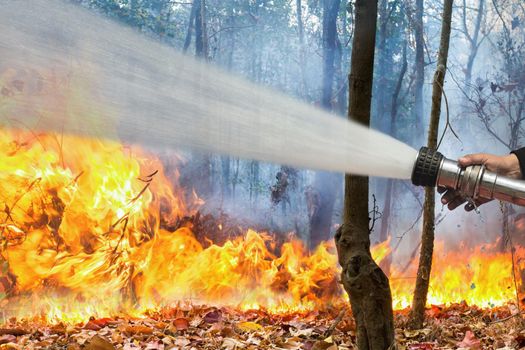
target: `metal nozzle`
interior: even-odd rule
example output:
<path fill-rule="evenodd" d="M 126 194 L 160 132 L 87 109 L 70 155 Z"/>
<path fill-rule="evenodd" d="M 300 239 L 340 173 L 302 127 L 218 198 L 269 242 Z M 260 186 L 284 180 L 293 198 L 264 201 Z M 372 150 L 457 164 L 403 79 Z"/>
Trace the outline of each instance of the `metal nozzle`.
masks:
<path fill-rule="evenodd" d="M 446 158 L 439 152 L 430 149 L 426 147 L 422 147 L 419 152 L 413 170 L 411 179 L 413 184 L 419 186 L 433 187 L 437 186 L 444 187 L 458 191 L 465 199 L 474 200 L 482 198 L 487 199 L 496 199 L 523 206 L 525 206 L 525 181 L 518 180 L 500 176 L 493 172 L 488 171 L 484 165 L 473 165 L 462 169 L 457 162 Z"/>

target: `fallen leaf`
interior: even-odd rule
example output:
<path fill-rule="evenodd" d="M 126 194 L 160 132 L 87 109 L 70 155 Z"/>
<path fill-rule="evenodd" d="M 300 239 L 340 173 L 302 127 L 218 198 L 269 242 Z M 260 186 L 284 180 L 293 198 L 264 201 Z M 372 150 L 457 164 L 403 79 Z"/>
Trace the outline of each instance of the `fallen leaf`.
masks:
<path fill-rule="evenodd" d="M 473 349 L 479 349 L 481 346 L 481 342 L 475 336 L 471 331 L 466 331 L 465 336 L 463 340 L 457 344 L 458 348 Z"/>
<path fill-rule="evenodd" d="M 410 339 L 422 336 L 426 336 L 430 334 L 432 331 L 432 330 L 428 328 L 423 328 L 425 329 L 411 330 L 405 330 L 404 329 L 403 334 L 406 338 Z"/>
<path fill-rule="evenodd" d="M 101 319 L 97 319 L 91 320 L 92 322 L 102 328 L 103 328 L 109 325 L 115 324 L 117 323 L 114 319 L 110 318 L 99 318 Z"/>
<path fill-rule="evenodd" d="M 19 336 L 27 334 L 31 333 L 30 332 L 20 328 L 0 328 L 0 335 L 11 334 L 9 335 Z"/>
<path fill-rule="evenodd" d="M 113 343 L 115 343 L 120 344 L 124 342 L 124 340 L 121 334 L 117 332 L 115 332 L 111 335 L 111 339 Z"/>
<path fill-rule="evenodd" d="M 190 340 L 184 337 L 177 337 L 174 342 L 174 345 L 179 347 L 183 347 L 188 345 L 192 342 Z"/>
<path fill-rule="evenodd" d="M 103 327 L 101 327 L 92 321 L 90 321 L 86 323 L 83 328 L 89 330 L 98 331 Z"/>
<path fill-rule="evenodd" d="M 182 318 L 178 318 L 173 321 L 173 325 L 177 328 L 176 329 L 180 331 L 185 330 L 189 328 L 189 322 L 186 318 L 180 317 Z"/>
<path fill-rule="evenodd" d="M 90 339 L 88 343 L 84 348 L 84 350 L 115 350 L 115 347 L 106 339 L 98 335 L 96 335 Z"/>
<path fill-rule="evenodd" d="M 220 348 L 229 350 L 245 348 L 247 346 L 244 343 L 233 338 L 226 338 L 223 340 L 222 347 Z"/>
<path fill-rule="evenodd" d="M 301 337 L 299 336 L 309 337 L 311 336 L 313 332 L 313 328 L 307 328 L 303 329 L 300 329 L 296 330 L 290 329 L 290 333 L 292 336 Z"/>
<path fill-rule="evenodd" d="M 123 332 L 129 335 L 142 334 L 151 334 L 153 333 L 153 329 L 149 327 L 141 325 L 134 325 L 132 326 L 128 326 L 124 327 Z"/>
<path fill-rule="evenodd" d="M 430 343 L 418 343 L 414 344 L 410 344 L 408 347 L 408 350 L 431 350 L 434 348 L 434 344 Z"/>
<path fill-rule="evenodd" d="M 64 324 L 60 323 L 60 324 L 55 325 L 50 328 L 50 332 L 55 334 L 59 334 L 62 335 L 66 333 L 66 327 Z"/>
<path fill-rule="evenodd" d="M 240 330 L 244 332 L 257 331 L 263 330 L 264 328 L 260 325 L 254 322 L 253 322 L 247 321 L 249 322 L 242 322 L 237 324 L 236 327 Z"/>
<path fill-rule="evenodd" d="M 220 332 L 221 336 L 226 337 L 232 337 L 236 335 L 236 333 L 233 328 L 229 327 L 223 327 Z"/>
<path fill-rule="evenodd" d="M 13 342 L 16 342 L 16 336 L 9 334 L 5 334 L 7 335 L 0 336 L 0 344 L 5 344 Z"/>
<path fill-rule="evenodd" d="M 203 319 L 205 323 L 215 323 L 219 322 L 222 318 L 222 312 L 219 310 L 213 310 L 215 311 L 211 311 L 206 314 Z"/>
<path fill-rule="evenodd" d="M 337 345 L 336 345 L 332 343 L 322 340 L 315 342 L 312 348 L 312 350 L 337 350 Z"/>

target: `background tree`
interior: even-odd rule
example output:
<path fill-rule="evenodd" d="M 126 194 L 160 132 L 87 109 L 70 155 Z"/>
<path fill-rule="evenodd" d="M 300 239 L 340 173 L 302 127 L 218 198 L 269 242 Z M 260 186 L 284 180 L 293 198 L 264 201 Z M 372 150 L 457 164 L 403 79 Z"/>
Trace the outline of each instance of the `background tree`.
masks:
<path fill-rule="evenodd" d="M 425 309 L 430 279 L 434 242 L 435 218 L 435 188 L 426 188 L 423 217 L 423 227 L 420 256 L 411 314 L 410 313 L 411 323 L 413 328 L 422 328 L 425 314 Z M 434 76 L 432 100 L 432 106 L 427 145 L 431 149 L 436 149 L 438 145 L 438 130 L 441 111 L 441 102 L 443 93 L 444 79 L 446 74 L 451 28 L 451 24 L 453 0 L 444 0 L 444 6 L 442 20 L 441 42 L 439 51 L 438 64 Z"/>
<path fill-rule="evenodd" d="M 336 194 L 340 177 L 336 174 L 325 172 L 317 172 L 312 190 L 316 194 L 309 194 L 317 198 L 317 203 L 311 206 L 312 210 L 309 211 L 310 235 L 310 247 L 313 249 L 322 241 L 328 240 L 331 234 L 331 226 Z M 323 81 L 321 102 L 321 106 L 328 110 L 333 110 L 335 105 L 336 97 L 334 93 L 335 61 L 339 41 L 337 31 L 337 21 L 339 13 L 341 0 L 323 0 L 323 30 L 322 35 L 323 41 Z"/>

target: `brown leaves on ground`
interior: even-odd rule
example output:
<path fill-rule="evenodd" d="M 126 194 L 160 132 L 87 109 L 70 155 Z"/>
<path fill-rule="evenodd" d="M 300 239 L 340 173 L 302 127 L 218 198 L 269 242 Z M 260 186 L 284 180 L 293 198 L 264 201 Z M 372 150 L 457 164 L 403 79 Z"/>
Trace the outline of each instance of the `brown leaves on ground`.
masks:
<path fill-rule="evenodd" d="M 258 310 L 242 312 L 233 308 L 220 308 L 201 306 L 186 306 L 175 308 L 168 308 L 153 312 L 140 319 L 122 317 L 114 318 L 92 318 L 81 324 L 67 325 L 62 323 L 51 325 L 38 320 L 29 321 L 12 319 L 0 327 L 0 350 L 43 349 L 84 350 L 134 350 L 138 349 L 153 350 L 198 350 L 202 349 L 247 350 L 264 349 L 287 350 L 340 350 L 355 349 L 355 325 L 349 315 L 341 319 L 341 307 L 333 307 L 323 311 L 314 311 L 300 314 L 274 315 Z M 408 311 L 396 311 L 396 337 L 398 348 L 402 350 L 468 349 L 474 350 L 489 349 L 505 350 L 525 347 L 525 325 L 518 316 L 512 317 L 515 308 L 502 307 L 485 310 L 463 304 L 447 307 L 434 306 L 427 311 L 429 317 L 425 328 L 418 330 L 410 330 L 404 326 L 408 323 Z"/>
<path fill-rule="evenodd" d="M 427 310 L 427 322 L 422 330 L 410 330 L 403 328 L 408 322 L 408 310 L 396 312 L 395 318 L 396 326 L 396 337 L 400 350 L 466 349 L 474 350 L 491 349 L 509 350 L 522 348 L 525 344 L 520 344 L 520 339 L 525 339 L 525 324 L 519 316 L 514 314 L 516 310 L 515 305 L 485 309 L 481 309 L 477 307 L 470 307 L 464 303 L 447 307 L 434 305 Z"/>

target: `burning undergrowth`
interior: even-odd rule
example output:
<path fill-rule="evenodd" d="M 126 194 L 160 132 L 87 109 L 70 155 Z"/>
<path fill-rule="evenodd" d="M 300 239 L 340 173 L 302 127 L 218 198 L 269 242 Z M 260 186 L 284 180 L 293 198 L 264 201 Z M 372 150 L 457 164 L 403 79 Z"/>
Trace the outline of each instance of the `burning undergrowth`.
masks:
<path fill-rule="evenodd" d="M 112 142 L 70 136 L 2 129 L 0 133 L 0 193 L 3 203 L 0 227 L 0 325 L 0 342 L 15 348 L 119 349 L 212 348 L 350 349 L 355 345 L 355 323 L 342 315 L 351 313 L 338 280 L 339 271 L 333 243 L 326 242 L 310 253 L 294 235 L 280 235 L 249 229 L 247 225 L 227 216 L 202 215 L 198 210 L 202 202 L 191 190 L 188 194 L 177 184 L 177 170 L 166 174 L 159 158 L 140 149 Z M 428 349 L 445 346 L 513 346 L 523 341 L 516 308 L 508 303 L 516 298 L 510 253 L 500 253 L 498 244 L 471 246 L 463 245 L 452 251 L 437 241 L 429 300 L 432 320 L 424 330 L 416 332 L 405 330 L 406 308 L 410 304 L 417 259 L 402 263 L 394 259 L 389 266 L 394 305 L 396 309 L 397 339 L 400 344 L 412 349 Z M 393 254 L 390 240 L 372 248 L 375 259 L 380 263 Z M 515 334 L 507 335 L 509 321 L 514 324 Z M 522 271 L 522 261 L 517 258 L 516 269 Z M 523 256 L 522 248 L 517 248 L 514 255 Z"/>
<path fill-rule="evenodd" d="M 2 272 L 1 277 L 4 309 L 19 314 L 45 314 L 52 320 L 78 320 L 90 315 L 99 316 L 123 312 L 133 315 L 180 300 L 191 300 L 202 303 L 235 305 L 242 309 L 262 306 L 275 311 L 302 310 L 311 308 L 341 293 L 336 280 L 337 266 L 333 248 L 326 244 L 320 245 L 314 253 L 308 253 L 298 239 L 283 240 L 262 232 L 228 229 L 228 223 L 202 218 L 187 200 L 184 191 L 177 186 L 177 173 L 167 179 L 160 160 L 137 149 L 110 142 L 83 138 L 2 130 L 0 162 L 2 167 L 0 184 L 4 209 L 1 227 L 2 248 L 1 253 Z M 221 244 L 213 244 L 216 238 Z"/>
<path fill-rule="evenodd" d="M 167 175 L 160 160 L 138 148 L 107 141 L 46 133 L 41 134 L 3 129 L 0 136 L 0 194 L 3 204 L 0 227 L 0 303 L 5 321 L 9 316 L 40 315 L 50 321 L 75 323 L 89 318 L 122 315 L 138 318 L 147 312 L 188 300 L 195 304 L 230 305 L 240 310 L 263 309 L 275 314 L 311 311 L 340 303 L 345 299 L 338 280 L 339 269 L 333 243 L 322 243 L 314 252 L 308 252 L 302 242 L 292 235 L 279 235 L 254 231 L 230 218 L 199 214 L 198 208 L 202 201 L 191 192 L 187 193 L 177 184 L 178 174 L 176 170 Z M 470 247 L 449 251 L 438 241 L 428 302 L 438 305 L 464 301 L 470 305 L 490 307 L 504 304 L 515 299 L 511 254 L 499 252 L 496 244 Z M 395 309 L 402 309 L 410 305 L 416 266 L 415 260 L 402 264 L 395 261 L 389 267 Z M 390 240 L 372 248 L 377 262 L 392 254 Z"/>

